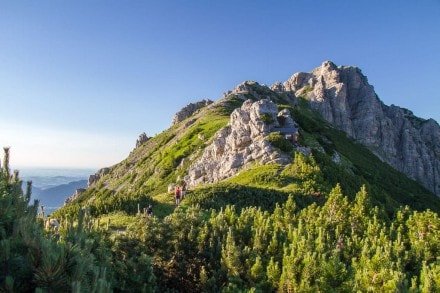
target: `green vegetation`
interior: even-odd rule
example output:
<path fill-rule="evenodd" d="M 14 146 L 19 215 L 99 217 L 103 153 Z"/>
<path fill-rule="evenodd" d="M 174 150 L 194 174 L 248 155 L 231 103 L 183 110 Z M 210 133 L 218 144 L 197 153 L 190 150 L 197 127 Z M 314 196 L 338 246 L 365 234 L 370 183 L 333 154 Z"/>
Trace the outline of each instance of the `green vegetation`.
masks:
<path fill-rule="evenodd" d="M 432 211 L 416 212 L 406 207 L 399 209 L 391 219 L 374 206 L 365 188 L 361 188 L 352 201 L 345 197 L 339 185 L 332 189 L 325 201 L 306 201 L 298 196 L 280 197 L 280 203 L 267 210 L 250 206 L 239 210 L 232 204 L 214 211 L 202 208 L 198 204 L 179 207 L 165 219 L 138 216 L 133 218 L 125 231 L 112 234 L 89 219 L 87 214 L 81 213 L 78 221 L 62 224 L 59 232 L 43 229 L 40 219 L 35 219 L 36 205 L 27 207 L 28 190 L 24 198 L 19 183 L 7 178 L 3 169 L 0 173 L 1 198 L 1 244 L 2 268 L 0 280 L 1 290 L 19 292 L 33 290 L 40 292 L 66 291 L 85 292 L 135 291 L 144 292 L 211 292 L 250 291 L 254 292 L 325 291 L 437 292 L 440 288 L 440 217 Z M 201 193 L 188 196 L 192 202 L 202 201 Z M 243 199 L 257 194 L 235 194 Z M 256 201 L 265 198 L 262 191 Z"/>
<path fill-rule="evenodd" d="M 225 181 L 227 183 L 240 184 L 238 185 L 257 187 L 269 189 L 281 189 L 285 184 L 285 180 L 281 175 L 281 171 L 285 168 L 281 165 L 277 164 L 266 164 L 266 165 L 255 163 L 250 166 L 245 170 L 243 170 L 235 176 Z"/>
<path fill-rule="evenodd" d="M 267 139 L 273 146 L 279 148 L 281 151 L 286 152 L 290 152 L 294 150 L 292 143 L 288 141 L 278 132 L 271 132 L 267 138 Z"/>
<path fill-rule="evenodd" d="M 0 292 L 63 292 L 67 291 L 82 292 L 110 292 L 112 286 L 106 260 L 102 258 L 105 247 L 101 245 L 104 235 L 91 231 L 85 223 L 85 214 L 80 214 L 75 226 L 71 221 L 63 227 L 63 237 L 60 239 L 58 232 L 53 229 L 43 230 L 43 222 L 42 218 L 37 218 L 38 202 L 29 205 L 31 193 L 31 185 L 29 181 L 25 194 L 21 188 L 22 183 L 17 173 L 11 177 L 9 169 L 8 149 L 5 149 L 5 157 L 3 167 L 0 171 Z"/>
<path fill-rule="evenodd" d="M 288 193 L 271 189 L 261 188 L 229 183 L 224 183 L 197 189 L 190 193 L 185 201 L 185 205 L 198 205 L 205 209 L 211 209 L 219 210 L 228 205 L 233 205 L 238 209 L 250 206 L 258 206 L 263 208 L 266 210 L 274 210 L 276 203 L 282 203 L 287 199 Z"/>
<path fill-rule="evenodd" d="M 266 124 L 272 124 L 274 121 L 273 117 L 271 117 L 273 116 L 267 113 L 264 113 L 259 116 L 259 118 Z"/>
<path fill-rule="evenodd" d="M 287 96 L 277 94 L 255 83 L 250 85 L 249 95 L 256 99 L 260 94 L 279 103 L 279 110 L 287 108 L 300 127 L 300 149 L 296 149 L 278 133 L 269 134 L 268 141 L 280 151 L 293 157 L 288 165 L 254 163 L 246 166 L 235 176 L 216 184 L 204 185 L 190 190 L 181 204 L 175 208 L 173 193 L 167 191 L 168 185 L 181 181 L 191 163 L 195 161 L 212 142 L 215 132 L 227 124 L 231 112 L 242 104 L 243 100 L 233 97 L 216 107 L 208 107 L 149 140 L 72 203 L 52 214 L 60 220 L 60 230 L 43 229 L 42 219 L 36 218 L 37 204 L 28 206 L 28 191 L 23 195 L 17 175 L 13 176 L 7 167 L 7 157 L 0 173 L 0 259 L 3 267 L 0 278 L 0 291 L 49 291 L 100 292 L 105 291 L 174 292 L 438 292 L 440 288 L 440 200 L 421 186 L 382 162 L 367 149 L 327 123 L 301 99 L 295 107 L 289 105 Z M 146 216 L 142 209 L 153 204 L 153 217 Z M 53 267 L 45 267 L 45 280 L 41 281 L 41 266 L 53 263 Z M 23 269 L 17 264 L 24 262 Z"/>
<path fill-rule="evenodd" d="M 240 102 L 236 99 L 232 99 L 223 105 L 205 112 L 195 121 L 188 119 L 152 138 L 144 145 L 133 151 L 129 158 L 119 164 L 111 171 L 118 176 L 114 177 L 105 176 L 100 182 L 80 196 L 74 203 L 55 212 L 53 216 L 63 218 L 67 215 L 71 217 L 78 213 L 80 207 L 87 206 L 95 217 L 109 213 L 123 211 L 129 215 L 134 215 L 137 211 L 137 205 L 143 208 L 150 204 L 160 211 L 159 215 L 164 216 L 172 212 L 171 203 L 163 201 L 162 194 L 166 193 L 168 185 L 176 182 L 177 178 L 185 175 L 186 168 L 198 157 L 205 146 L 212 141 L 215 132 L 227 124 L 232 108 Z M 189 122 L 189 126 L 184 126 Z"/>
<path fill-rule="evenodd" d="M 307 86 L 304 86 L 301 93 L 301 97 L 306 98 L 308 94 L 308 93 L 313 91 L 313 87 L 309 85 L 305 85 Z"/>

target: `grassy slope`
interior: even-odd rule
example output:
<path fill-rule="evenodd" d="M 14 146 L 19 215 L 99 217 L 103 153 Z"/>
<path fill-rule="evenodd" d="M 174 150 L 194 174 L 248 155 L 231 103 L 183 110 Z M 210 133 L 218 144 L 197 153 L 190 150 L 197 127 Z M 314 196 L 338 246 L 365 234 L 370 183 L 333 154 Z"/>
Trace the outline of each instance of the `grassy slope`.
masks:
<path fill-rule="evenodd" d="M 167 194 L 167 188 L 170 183 L 175 183 L 177 179 L 183 177 L 188 166 L 202 154 L 203 148 L 210 144 L 216 131 L 227 124 L 231 111 L 242 103 L 234 98 L 215 107 L 204 108 L 198 113 L 150 139 L 147 143 L 131 152 L 128 158 L 112 168 L 111 172 L 89 188 L 73 203 L 55 212 L 54 216 L 70 215 L 75 216 L 81 207 L 88 206 L 94 216 L 115 212 L 121 210 L 133 215 L 136 211 L 138 202 L 142 208 L 151 203 L 155 206 L 155 213 L 160 216 L 164 216 L 172 212 L 174 207 L 171 194 Z M 185 157 L 186 161 L 182 162 Z"/>

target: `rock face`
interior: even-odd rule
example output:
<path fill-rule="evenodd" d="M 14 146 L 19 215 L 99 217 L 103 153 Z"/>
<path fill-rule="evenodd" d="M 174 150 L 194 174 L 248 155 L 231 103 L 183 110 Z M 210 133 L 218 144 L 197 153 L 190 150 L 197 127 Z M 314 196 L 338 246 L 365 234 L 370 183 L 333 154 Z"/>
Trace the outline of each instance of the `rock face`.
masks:
<path fill-rule="evenodd" d="M 367 79 L 358 68 L 349 66 L 337 66 L 331 62 L 327 61 L 310 73 L 296 73 L 287 81 L 283 85 L 284 89 L 277 85 L 277 90 L 292 91 L 298 96 L 303 96 L 307 98 L 313 108 L 320 112 L 325 119 L 333 124 L 361 143 L 369 147 L 381 159 L 413 179 L 417 180 L 434 193 L 440 196 L 440 126 L 432 119 L 426 120 L 416 117 L 408 110 L 394 106 L 386 106 L 378 98 L 373 87 L 369 84 Z"/>
<path fill-rule="evenodd" d="M 89 176 L 88 183 L 88 187 L 89 187 L 98 181 L 104 176 L 109 173 L 111 168 L 103 168 L 99 170 L 94 174 Z"/>
<path fill-rule="evenodd" d="M 76 189 L 76 191 L 69 197 L 64 201 L 64 205 L 65 205 L 77 199 L 80 195 L 86 191 L 86 189 L 82 188 L 78 189 Z"/>
<path fill-rule="evenodd" d="M 277 119 L 278 113 L 276 104 L 268 100 L 263 99 L 256 102 L 249 100 L 245 101 L 241 108 L 235 109 L 231 115 L 230 121 L 228 125 L 220 130 L 215 134 L 215 138 L 212 144 L 206 148 L 201 158 L 189 167 L 188 174 L 184 179 L 190 187 L 203 183 L 213 183 L 230 177 L 236 174 L 242 167 L 251 162 L 258 161 L 262 163 L 276 163 L 287 164 L 291 160 L 289 156 L 280 152 L 265 139 L 274 127 L 280 126 Z M 290 123 L 295 124 L 287 111 L 285 111 L 279 114 L 284 117 Z"/>
<path fill-rule="evenodd" d="M 174 125 L 182 121 L 191 116 L 200 109 L 213 103 L 213 101 L 204 99 L 204 100 L 195 103 L 191 103 L 186 106 L 176 113 L 173 118 L 172 125 Z"/>
<path fill-rule="evenodd" d="M 144 131 L 143 133 L 139 135 L 139 137 L 136 142 L 136 148 L 138 148 L 145 143 L 150 139 L 146 134 Z"/>
<path fill-rule="evenodd" d="M 327 61 L 310 73 L 296 72 L 290 79 L 283 83 L 278 82 L 268 88 L 251 81 L 243 82 L 227 94 L 243 99 L 250 95 L 257 103 L 246 101 L 242 107 L 233 112 L 229 126 L 218 132 L 213 144 L 206 149 L 200 160 L 191 166 L 186 179 L 190 185 L 220 181 L 233 175 L 242 167 L 252 161 L 284 161 L 283 156 L 273 152 L 272 147 L 264 138 L 277 123 L 283 121 L 283 127 L 297 127 L 289 113 L 276 113 L 276 107 L 263 99 L 281 93 L 288 97 L 306 97 L 312 108 L 316 110 L 327 120 L 356 140 L 368 147 L 382 160 L 411 178 L 420 182 L 428 189 L 440 197 L 440 126 L 432 119 L 426 120 L 416 117 L 408 110 L 395 106 L 386 106 L 377 96 L 373 88 L 359 68 L 348 66 L 337 66 L 331 62 Z M 274 119 L 274 125 L 266 125 L 261 118 L 265 113 Z M 292 98 L 288 102 L 293 105 L 296 101 Z M 340 161 L 335 156 L 334 161 Z M 187 114 L 180 117 L 188 117 Z"/>

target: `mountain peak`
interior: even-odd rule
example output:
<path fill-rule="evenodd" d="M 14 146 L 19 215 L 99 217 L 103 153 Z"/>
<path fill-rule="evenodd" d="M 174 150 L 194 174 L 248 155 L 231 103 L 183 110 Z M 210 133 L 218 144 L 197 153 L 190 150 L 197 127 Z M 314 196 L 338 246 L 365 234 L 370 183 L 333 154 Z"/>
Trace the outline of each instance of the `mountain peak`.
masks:
<path fill-rule="evenodd" d="M 423 185 L 436 194 L 440 196 L 440 153 L 437 146 L 440 139 L 440 129 L 437 124 L 429 123 L 432 131 L 430 135 L 425 132 L 419 130 L 425 120 L 415 116 L 411 111 L 395 106 L 386 106 L 377 96 L 372 85 L 368 84 L 368 80 L 358 67 L 350 66 L 337 66 L 329 61 L 324 61 L 321 66 L 315 69 L 310 73 L 296 73 L 283 85 L 287 90 L 294 91 L 297 96 L 301 96 L 307 99 L 313 109 L 319 112 L 326 120 L 345 132 L 352 138 L 370 148 L 380 158 L 398 170 L 404 173 L 413 179 L 420 181 Z"/>
<path fill-rule="evenodd" d="M 327 60 L 322 63 L 321 68 L 324 68 L 328 70 L 336 70 L 337 68 L 337 66 L 331 61 Z"/>
<path fill-rule="evenodd" d="M 370 148 L 379 158 L 411 178 L 419 181 L 428 189 L 440 196 L 440 164 L 440 152 L 437 146 L 440 139 L 440 128 L 437 123 L 426 123 L 426 120 L 415 116 L 411 111 L 395 106 L 387 106 L 378 98 L 373 86 L 369 84 L 368 79 L 357 66 L 339 66 L 328 60 L 310 72 L 298 72 L 294 74 L 284 83 L 277 82 L 269 88 L 262 86 L 257 90 L 258 83 L 249 81 L 242 83 L 235 88 L 231 93 L 242 94 L 247 91 L 254 99 L 269 98 L 273 97 L 277 100 L 278 94 L 289 95 L 289 104 L 295 104 L 297 97 L 305 98 L 313 109 L 320 113 L 323 118 L 345 132 L 350 137 Z M 425 130 L 429 128 L 431 135 Z"/>
<path fill-rule="evenodd" d="M 124 162 L 110 170 L 110 174 L 97 179 L 112 192 L 141 193 L 158 192 L 184 178 L 189 186 L 222 181 L 255 164 L 271 164 L 283 166 L 292 162 L 291 149 L 307 155 L 313 150 L 329 156 L 335 164 L 346 164 L 344 154 L 336 152 L 331 139 L 321 133 L 324 129 L 338 129 L 344 131 L 352 140 L 344 142 L 349 143 L 353 140 L 364 145 L 382 161 L 421 183 L 432 192 L 440 195 L 440 160 L 440 127 L 434 121 L 419 119 L 409 111 L 395 106 L 390 107 L 383 104 L 359 68 L 352 66 L 337 66 L 328 60 L 310 72 L 299 72 L 294 74 L 284 83 L 278 82 L 269 87 L 254 81 L 244 81 L 225 94 L 223 98 L 215 102 L 204 100 L 187 105 L 174 116 L 172 127 L 164 132 L 141 143 Z M 290 144 L 290 148 L 282 149 L 277 143 L 287 143 L 284 130 L 278 129 L 279 134 L 273 134 L 273 129 L 278 128 L 297 129 L 298 133 L 288 133 L 290 138 L 298 134 L 302 144 Z M 308 131 L 304 137 L 301 133 L 304 128 Z M 353 173 L 363 166 L 355 166 Z"/>

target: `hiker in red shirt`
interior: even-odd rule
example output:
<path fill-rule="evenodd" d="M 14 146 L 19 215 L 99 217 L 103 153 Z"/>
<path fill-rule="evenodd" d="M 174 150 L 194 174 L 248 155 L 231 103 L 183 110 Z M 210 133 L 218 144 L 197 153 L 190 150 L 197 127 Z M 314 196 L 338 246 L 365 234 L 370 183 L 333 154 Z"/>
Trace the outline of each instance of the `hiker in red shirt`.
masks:
<path fill-rule="evenodd" d="M 181 194 L 181 190 L 179 186 L 177 186 L 175 190 L 175 200 L 176 206 L 180 204 Z"/>

